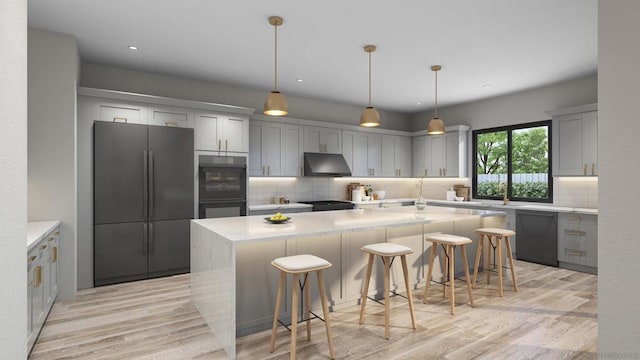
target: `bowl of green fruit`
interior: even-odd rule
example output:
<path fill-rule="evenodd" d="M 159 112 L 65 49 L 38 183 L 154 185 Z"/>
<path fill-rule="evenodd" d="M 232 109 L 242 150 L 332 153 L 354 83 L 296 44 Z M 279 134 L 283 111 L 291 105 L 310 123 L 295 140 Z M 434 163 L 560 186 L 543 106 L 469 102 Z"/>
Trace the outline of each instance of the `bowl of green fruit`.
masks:
<path fill-rule="evenodd" d="M 275 224 L 280 224 L 288 221 L 292 218 L 278 212 L 274 215 L 269 217 L 265 217 L 264 219 L 269 222 Z"/>

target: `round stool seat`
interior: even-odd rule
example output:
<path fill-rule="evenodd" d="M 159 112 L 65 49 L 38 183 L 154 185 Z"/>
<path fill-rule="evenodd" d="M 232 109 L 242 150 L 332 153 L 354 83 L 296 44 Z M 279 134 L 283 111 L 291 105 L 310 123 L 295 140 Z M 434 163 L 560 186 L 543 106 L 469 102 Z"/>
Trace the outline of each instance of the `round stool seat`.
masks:
<path fill-rule="evenodd" d="M 312 255 L 306 254 L 298 255 L 278 258 L 272 261 L 271 264 L 275 267 L 283 271 L 290 273 L 300 273 L 314 271 L 328 268 L 333 265 L 325 259 Z"/>
<path fill-rule="evenodd" d="M 380 256 L 396 256 L 405 255 L 413 253 L 412 249 L 406 246 L 398 244 L 390 243 L 384 242 L 386 243 L 380 243 L 370 244 L 365 246 L 360 249 L 363 251 L 372 254 Z"/>
<path fill-rule="evenodd" d="M 483 233 L 488 235 L 499 236 L 513 236 L 517 234 L 513 231 L 508 229 L 496 228 L 481 228 L 474 230 L 474 232 L 479 233 Z"/>
<path fill-rule="evenodd" d="M 461 245 L 468 244 L 472 243 L 472 240 L 466 237 L 449 234 L 431 234 L 426 237 L 427 242 L 428 241 L 451 245 Z"/>

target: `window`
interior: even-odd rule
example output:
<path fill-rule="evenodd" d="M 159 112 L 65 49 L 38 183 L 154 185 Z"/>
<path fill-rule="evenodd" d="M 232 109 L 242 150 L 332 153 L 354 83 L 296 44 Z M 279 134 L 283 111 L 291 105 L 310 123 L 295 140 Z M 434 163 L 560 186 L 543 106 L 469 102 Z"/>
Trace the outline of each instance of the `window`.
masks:
<path fill-rule="evenodd" d="M 474 156 L 473 171 L 473 197 L 483 199 L 502 199 L 505 186 L 509 200 L 540 202 L 553 202 L 551 167 L 551 120 L 496 128 L 472 131 Z"/>

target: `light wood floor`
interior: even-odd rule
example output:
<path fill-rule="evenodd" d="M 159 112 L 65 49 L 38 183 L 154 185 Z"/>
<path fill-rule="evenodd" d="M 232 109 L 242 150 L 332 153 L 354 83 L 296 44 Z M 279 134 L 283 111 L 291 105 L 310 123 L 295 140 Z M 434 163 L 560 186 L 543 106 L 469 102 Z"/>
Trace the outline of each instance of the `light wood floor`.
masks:
<path fill-rule="evenodd" d="M 468 306 L 464 282 L 458 281 L 456 285 L 456 316 L 449 315 L 448 299 L 443 299 L 440 285 L 431 287 L 427 306 L 422 303 L 422 293 L 419 288 L 414 294 L 418 330 L 412 331 L 406 300 L 400 296 L 392 299 L 390 340 L 384 340 L 384 306 L 368 301 L 365 325 L 358 325 L 359 306 L 353 306 L 331 313 L 332 328 L 337 359 L 596 359 L 597 327 L 597 276 L 518 261 L 516 265 L 519 289 L 516 294 L 510 285 L 510 276 L 505 277 L 505 297 L 498 297 L 494 274 L 490 286 L 485 283 L 486 277 L 479 274 L 478 286 L 474 291 L 475 309 Z M 81 291 L 74 300 L 56 303 L 31 354 L 30 359 L 227 359 L 189 298 L 189 275 L 171 277 L 103 287 Z M 237 348 L 239 359 L 288 359 L 289 332 L 280 326 L 274 354 L 268 352 L 270 331 L 266 331 L 239 338 Z M 312 322 L 312 341 L 306 341 L 305 331 L 298 331 L 298 359 L 328 359 L 328 349 L 323 324 L 317 320 Z"/>

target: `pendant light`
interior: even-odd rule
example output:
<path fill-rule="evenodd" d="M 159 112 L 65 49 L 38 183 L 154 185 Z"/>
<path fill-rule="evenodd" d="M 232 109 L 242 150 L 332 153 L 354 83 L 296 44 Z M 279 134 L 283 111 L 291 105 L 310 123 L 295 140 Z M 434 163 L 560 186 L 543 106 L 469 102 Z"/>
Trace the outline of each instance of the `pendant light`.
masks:
<path fill-rule="evenodd" d="M 368 105 L 362 113 L 360 121 L 360 126 L 365 127 L 375 127 L 380 125 L 380 117 L 378 111 L 372 106 L 371 99 L 371 55 L 376 49 L 376 45 L 367 45 L 364 47 L 364 51 L 369 54 L 369 74 L 368 78 L 369 80 Z"/>
<path fill-rule="evenodd" d="M 272 116 L 283 116 L 288 114 L 288 109 L 287 102 L 284 96 L 277 88 L 277 27 L 283 24 L 283 18 L 278 16 L 272 16 L 268 19 L 270 25 L 274 26 L 275 32 L 275 61 L 274 65 L 275 73 L 274 88 L 268 96 L 264 104 L 264 114 Z"/>
<path fill-rule="evenodd" d="M 427 134 L 431 135 L 444 134 L 445 132 L 445 128 L 444 123 L 442 119 L 438 117 L 437 106 L 437 92 L 438 88 L 437 83 L 437 72 L 441 70 L 442 67 L 439 65 L 435 65 L 430 68 L 435 74 L 435 115 L 430 121 L 428 125 Z"/>

